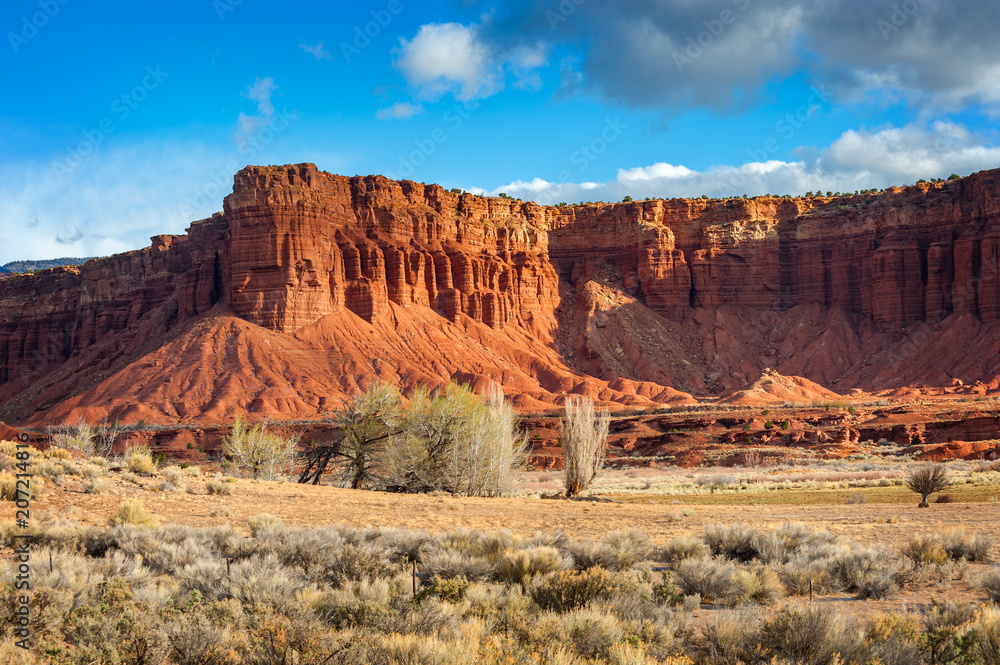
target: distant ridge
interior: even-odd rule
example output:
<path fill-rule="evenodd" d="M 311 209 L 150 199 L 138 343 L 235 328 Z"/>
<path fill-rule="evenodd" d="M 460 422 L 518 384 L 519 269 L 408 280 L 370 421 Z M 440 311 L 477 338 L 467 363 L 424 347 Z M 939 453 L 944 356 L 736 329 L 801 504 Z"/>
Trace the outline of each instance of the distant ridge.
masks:
<path fill-rule="evenodd" d="M 42 270 L 55 267 L 80 265 L 96 257 L 64 257 L 60 258 L 34 261 L 28 260 L 13 261 L 0 266 L 0 273 L 21 273 Z"/>

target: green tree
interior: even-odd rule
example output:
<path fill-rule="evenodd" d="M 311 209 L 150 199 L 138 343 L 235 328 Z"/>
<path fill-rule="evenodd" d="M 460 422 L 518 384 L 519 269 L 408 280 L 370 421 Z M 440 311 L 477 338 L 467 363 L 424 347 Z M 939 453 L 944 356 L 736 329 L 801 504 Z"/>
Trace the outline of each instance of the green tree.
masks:
<path fill-rule="evenodd" d="M 285 438 L 267 431 L 266 422 L 251 427 L 244 416 L 238 416 L 234 422 L 228 435 L 223 439 L 223 452 L 238 468 L 249 470 L 255 478 L 274 479 L 283 466 L 291 460 L 298 443 L 297 437 Z"/>
<path fill-rule="evenodd" d="M 357 395 L 343 405 L 333 418 L 333 423 L 340 428 L 341 440 L 339 449 L 341 476 L 353 489 L 362 489 L 380 479 L 380 472 L 383 465 L 386 450 L 400 434 L 398 427 L 401 419 L 401 400 L 399 392 L 394 386 L 376 381 L 370 385 L 365 393 Z"/>
<path fill-rule="evenodd" d="M 466 385 L 451 383 L 435 393 L 425 388 L 416 390 L 413 394 L 400 441 L 390 449 L 387 458 L 387 482 L 391 488 L 412 492 L 439 490 L 471 496 L 497 496 L 505 488 L 513 471 L 523 465 L 528 438 L 518 431 L 517 419 L 510 404 L 505 401 L 499 386 L 491 385 L 482 399 Z"/>

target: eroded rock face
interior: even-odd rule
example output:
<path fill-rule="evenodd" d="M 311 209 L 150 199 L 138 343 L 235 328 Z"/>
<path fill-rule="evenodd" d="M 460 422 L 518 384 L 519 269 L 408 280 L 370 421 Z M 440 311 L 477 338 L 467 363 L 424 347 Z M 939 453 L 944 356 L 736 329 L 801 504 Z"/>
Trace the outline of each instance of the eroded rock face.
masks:
<path fill-rule="evenodd" d="M 548 207 L 522 201 L 452 193 L 440 187 L 378 177 L 342 177 L 302 164 L 279 167 L 248 167 L 239 172 L 221 214 L 192 224 L 186 236 L 157 236 L 146 249 L 0 282 L 0 416 L 17 422 L 67 402 L 85 410 L 92 388 L 130 368 L 129 382 L 142 382 L 137 362 L 160 368 L 147 376 L 170 376 L 154 353 L 182 334 L 189 349 L 206 314 L 235 316 L 289 341 L 283 366 L 269 368 L 297 392 L 293 357 L 330 360 L 340 353 L 329 341 L 389 329 L 400 341 L 367 340 L 363 358 L 330 362 L 331 374 L 311 376 L 309 390 L 317 394 L 336 372 L 352 371 L 351 381 L 336 381 L 323 399 L 291 394 L 272 403 L 298 417 L 383 373 L 406 385 L 435 377 L 479 381 L 502 379 L 524 391 L 525 404 L 559 403 L 567 392 L 636 404 L 684 398 L 683 392 L 716 395 L 748 385 L 768 366 L 839 391 L 893 389 L 924 383 L 941 386 L 956 377 L 994 391 L 1000 382 L 1000 171 L 983 172 L 957 181 L 893 189 L 879 195 L 800 199 L 672 200 Z M 404 320 L 420 321 L 426 338 L 431 320 L 454 345 L 410 348 Z M 199 390 L 237 394 L 224 358 Z M 260 347 L 246 358 L 263 365 L 278 338 L 259 336 Z M 198 419 L 202 406 L 153 410 Z M 470 335 L 480 350 L 462 360 L 462 340 Z M 137 398 L 107 391 L 102 404 Z M 244 339 L 258 339 L 239 326 Z"/>
<path fill-rule="evenodd" d="M 391 181 L 381 177 L 351 178 L 323 173 L 311 165 L 272 168 L 248 167 L 237 175 L 233 193 L 225 200 L 225 217 L 230 223 L 232 255 L 232 303 L 237 314 L 255 323 L 279 331 L 293 331 L 346 308 L 369 322 L 388 313 L 388 304 L 428 306 L 453 321 L 462 314 L 497 329 L 511 322 L 552 325 L 558 290 L 557 278 L 548 258 L 544 217 L 521 202 L 453 194 L 435 185 Z"/>

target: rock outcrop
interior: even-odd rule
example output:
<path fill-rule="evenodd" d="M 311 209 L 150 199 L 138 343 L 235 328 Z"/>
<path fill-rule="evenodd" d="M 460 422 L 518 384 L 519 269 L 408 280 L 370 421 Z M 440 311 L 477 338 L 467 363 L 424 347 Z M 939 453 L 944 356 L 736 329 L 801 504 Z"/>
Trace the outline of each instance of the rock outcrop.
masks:
<path fill-rule="evenodd" d="M 482 197 L 379 176 L 342 177 L 303 164 L 240 170 L 221 213 L 192 224 L 186 235 L 153 237 L 151 247 L 79 265 L 6 278 L 0 282 L 0 418 L 21 424 L 82 415 L 190 420 L 223 419 L 242 409 L 292 417 L 314 417 L 377 377 L 402 384 L 499 380 L 524 409 L 559 403 L 569 392 L 626 404 L 679 401 L 746 388 L 769 366 L 782 375 L 802 377 L 842 394 L 854 388 L 875 391 L 981 381 L 983 393 L 998 389 L 1000 372 L 1000 171 L 982 172 L 963 179 L 848 197 L 665 200 L 549 207 L 507 198 Z"/>

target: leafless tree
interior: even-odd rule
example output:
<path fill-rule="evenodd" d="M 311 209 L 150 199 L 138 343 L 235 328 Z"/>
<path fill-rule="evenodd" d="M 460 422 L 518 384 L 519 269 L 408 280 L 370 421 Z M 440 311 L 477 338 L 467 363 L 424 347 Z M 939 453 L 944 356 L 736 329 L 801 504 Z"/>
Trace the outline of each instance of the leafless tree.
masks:
<path fill-rule="evenodd" d="M 563 474 L 566 494 L 569 498 L 575 496 L 588 487 L 603 465 L 605 457 L 605 446 L 609 431 L 610 417 L 607 411 L 596 412 L 592 399 L 568 397 L 565 403 L 565 415 L 561 421 L 561 432 L 563 455 Z"/>
<path fill-rule="evenodd" d="M 945 467 L 939 464 L 921 466 L 915 470 L 907 477 L 906 482 L 907 487 L 921 495 L 922 499 L 918 507 L 929 507 L 928 497 L 932 494 L 942 490 L 949 486 L 950 482 Z"/>

